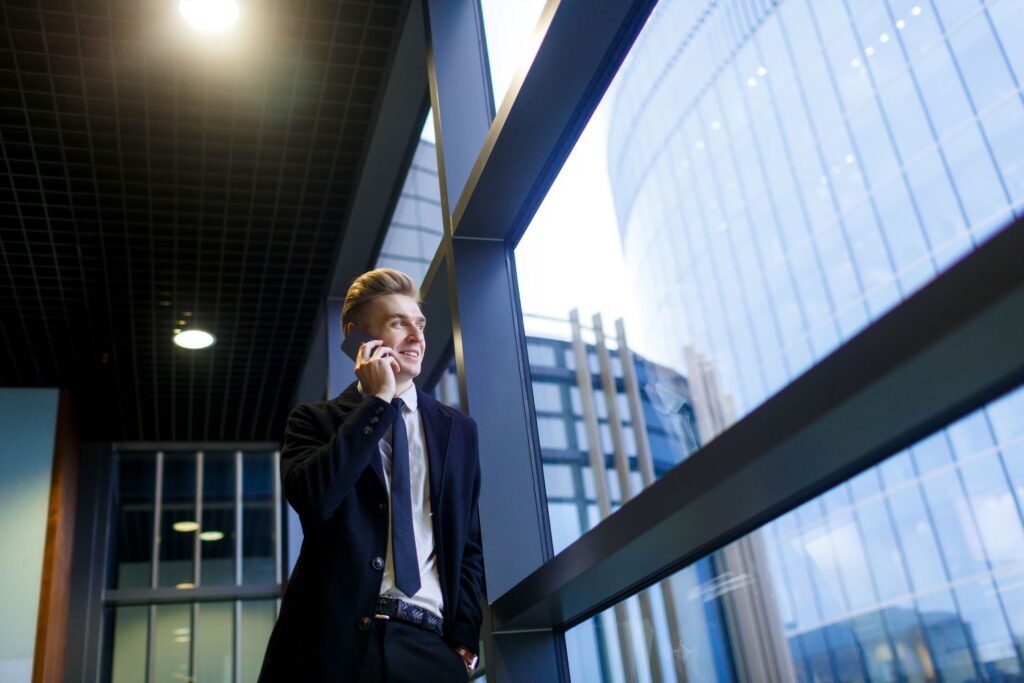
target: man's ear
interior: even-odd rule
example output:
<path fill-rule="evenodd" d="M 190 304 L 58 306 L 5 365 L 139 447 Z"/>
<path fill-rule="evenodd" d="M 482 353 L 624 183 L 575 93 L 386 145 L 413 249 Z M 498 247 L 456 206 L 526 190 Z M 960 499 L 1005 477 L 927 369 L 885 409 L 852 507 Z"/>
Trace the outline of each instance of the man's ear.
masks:
<path fill-rule="evenodd" d="M 343 334 L 346 338 L 349 335 L 352 328 L 354 324 L 353 322 L 350 322 L 343 326 Z"/>

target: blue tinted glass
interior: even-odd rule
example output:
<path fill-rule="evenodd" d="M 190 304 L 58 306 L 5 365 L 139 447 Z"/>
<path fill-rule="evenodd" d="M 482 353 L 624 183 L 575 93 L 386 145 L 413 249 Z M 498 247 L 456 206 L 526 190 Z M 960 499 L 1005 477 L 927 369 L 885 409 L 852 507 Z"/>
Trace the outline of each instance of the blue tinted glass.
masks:
<path fill-rule="evenodd" d="M 979 410 L 884 463 L 872 473 L 909 461 L 908 453 L 946 453 L 944 464 L 915 475 L 911 469 L 883 484 L 864 475 L 831 490 L 662 582 L 632 607 L 617 615 L 609 611 L 567 632 L 567 645 L 590 660 L 572 663 L 574 673 L 601 676 L 577 680 L 629 680 L 631 662 L 621 660 L 620 638 L 648 639 L 632 650 L 640 680 L 656 680 L 643 672 L 670 654 L 678 657 L 682 671 L 664 667 L 662 680 L 798 680 L 802 681 L 981 680 L 1010 681 L 1021 675 L 1020 643 L 1024 619 L 1024 520 L 1019 503 L 1024 486 L 1011 484 L 1009 472 L 1024 463 L 1024 449 L 1004 456 L 1002 444 L 961 452 L 958 462 L 947 458 L 950 435 L 985 421 L 993 407 L 1005 408 L 1024 397 L 1022 388 L 985 409 Z M 625 617 L 624 633 L 608 630 L 608 622 Z M 745 679 L 743 671 L 761 672 Z"/>

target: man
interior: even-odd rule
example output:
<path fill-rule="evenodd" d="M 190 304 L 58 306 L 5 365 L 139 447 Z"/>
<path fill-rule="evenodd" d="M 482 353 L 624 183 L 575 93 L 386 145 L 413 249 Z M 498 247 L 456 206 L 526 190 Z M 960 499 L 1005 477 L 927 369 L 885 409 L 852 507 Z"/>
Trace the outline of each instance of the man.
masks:
<path fill-rule="evenodd" d="M 286 498 L 299 515 L 305 537 L 262 663 L 259 683 L 417 682 L 466 680 L 475 665 L 481 618 L 483 568 L 477 506 L 480 479 L 476 422 L 418 390 L 412 380 L 419 375 L 426 342 L 417 286 L 406 274 L 384 267 L 358 277 L 348 291 L 342 311 L 342 329 L 349 336 L 357 326 L 372 338 L 359 347 L 355 369 L 356 380 L 335 399 L 296 407 L 289 417 L 281 458 L 281 472 Z"/>

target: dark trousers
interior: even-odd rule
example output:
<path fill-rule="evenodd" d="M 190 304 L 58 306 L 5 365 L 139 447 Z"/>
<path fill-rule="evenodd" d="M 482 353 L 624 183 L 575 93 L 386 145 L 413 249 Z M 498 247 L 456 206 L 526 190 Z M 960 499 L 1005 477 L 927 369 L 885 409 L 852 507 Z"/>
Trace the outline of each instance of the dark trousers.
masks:
<path fill-rule="evenodd" d="M 461 656 L 437 634 L 413 625 L 393 620 L 373 619 L 370 635 L 370 641 L 359 678 L 359 683 L 463 683 L 469 679 Z"/>

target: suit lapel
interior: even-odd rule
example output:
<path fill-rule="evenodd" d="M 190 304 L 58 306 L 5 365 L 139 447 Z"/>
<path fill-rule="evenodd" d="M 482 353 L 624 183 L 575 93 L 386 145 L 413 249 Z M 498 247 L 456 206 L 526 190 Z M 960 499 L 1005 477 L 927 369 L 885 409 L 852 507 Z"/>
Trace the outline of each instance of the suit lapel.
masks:
<path fill-rule="evenodd" d="M 427 452 L 430 484 L 431 509 L 434 513 L 435 537 L 439 528 L 438 521 L 443 489 L 446 458 L 452 420 L 440 410 L 437 403 L 434 399 L 417 388 L 417 399 L 421 412 L 425 444 Z"/>

